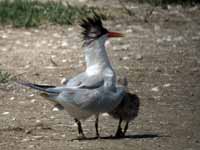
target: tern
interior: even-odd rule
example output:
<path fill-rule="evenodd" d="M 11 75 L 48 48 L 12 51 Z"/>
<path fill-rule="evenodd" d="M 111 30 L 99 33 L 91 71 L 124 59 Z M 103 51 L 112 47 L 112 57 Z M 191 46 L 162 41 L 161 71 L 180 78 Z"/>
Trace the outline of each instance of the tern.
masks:
<path fill-rule="evenodd" d="M 17 81 L 18 83 L 31 88 L 41 91 L 41 96 L 42 96 L 58 105 L 60 105 L 73 117 L 78 126 L 78 131 L 81 138 L 85 138 L 85 136 L 82 129 L 80 120 L 84 120 L 88 118 L 93 115 L 97 116 L 96 117 L 95 125 L 96 131 L 96 136 L 99 137 L 98 126 L 98 117 L 100 113 L 110 112 L 119 105 L 125 94 L 124 88 L 116 87 L 116 77 L 115 72 L 112 67 L 107 54 L 105 47 L 105 43 L 108 38 L 115 37 L 122 37 L 122 34 L 117 32 L 110 32 L 105 28 L 103 26 L 100 18 L 96 14 L 94 17 L 90 17 L 82 20 L 80 26 L 84 29 L 82 33 L 83 34 L 84 42 L 83 46 L 85 51 L 86 71 L 81 73 L 67 81 L 64 85 L 59 87 L 46 85 L 39 85 L 27 82 L 21 81 Z"/>

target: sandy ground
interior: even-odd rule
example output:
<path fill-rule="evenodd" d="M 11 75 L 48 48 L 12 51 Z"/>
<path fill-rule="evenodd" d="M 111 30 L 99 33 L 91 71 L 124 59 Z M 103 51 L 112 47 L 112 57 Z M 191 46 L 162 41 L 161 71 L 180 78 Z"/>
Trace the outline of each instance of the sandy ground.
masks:
<path fill-rule="evenodd" d="M 72 118 L 64 111 L 57 111 L 51 103 L 41 98 L 37 92 L 17 85 L 12 82 L 0 85 L 0 150 L 7 150 L 32 149 L 37 150 L 41 149 L 58 150 L 68 149 L 72 150 L 79 149 L 104 150 L 102 149 L 151 150 L 200 150 L 200 144 L 200 74 L 200 9 L 196 7 L 189 8 L 173 7 L 166 10 L 156 8 L 150 18 L 148 18 L 148 22 L 144 22 L 144 17 L 146 12 L 151 9 L 146 6 L 140 5 L 134 5 L 131 9 L 137 16 L 129 16 L 124 13 L 119 13 L 114 19 L 104 22 L 105 26 L 110 30 L 119 31 L 125 33 L 126 37 L 118 39 L 112 39 L 107 45 L 109 56 L 116 71 L 119 77 L 126 76 L 129 82 L 129 89 L 140 97 L 141 103 L 139 116 L 131 123 L 126 137 L 122 139 L 107 138 L 95 140 L 93 139 L 81 141 L 70 141 L 77 137 L 77 128 Z M 44 26 L 37 29 L 15 29 L 8 27 L 0 27 L 0 68 L 21 79 L 37 83 L 43 83 L 56 85 L 60 85 L 60 81 L 65 77 L 69 78 L 85 69 L 83 51 L 81 47 L 80 29 L 77 24 L 69 27 L 49 26 Z M 117 125 L 117 121 L 105 114 L 100 117 L 100 136 L 107 137 L 115 133 Z M 90 118 L 83 123 L 84 131 L 88 137 L 95 137 L 94 122 L 94 118 Z"/>

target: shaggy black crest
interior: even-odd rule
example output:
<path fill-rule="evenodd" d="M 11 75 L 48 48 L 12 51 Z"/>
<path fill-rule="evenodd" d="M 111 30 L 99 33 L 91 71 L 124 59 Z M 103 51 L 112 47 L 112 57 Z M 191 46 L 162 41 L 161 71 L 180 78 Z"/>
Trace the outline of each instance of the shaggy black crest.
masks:
<path fill-rule="evenodd" d="M 89 17 L 85 19 L 83 19 L 81 23 L 80 24 L 80 25 L 83 29 L 82 33 L 83 37 L 83 38 L 85 41 L 87 43 L 92 41 L 107 33 L 108 33 L 107 29 L 104 28 L 102 24 L 101 18 L 99 16 L 95 15 L 94 17 Z"/>

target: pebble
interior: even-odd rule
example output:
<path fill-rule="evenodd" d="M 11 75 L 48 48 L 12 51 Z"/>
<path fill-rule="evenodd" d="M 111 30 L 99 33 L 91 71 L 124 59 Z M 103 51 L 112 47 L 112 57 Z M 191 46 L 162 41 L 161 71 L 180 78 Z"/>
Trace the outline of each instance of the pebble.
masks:
<path fill-rule="evenodd" d="M 30 37 L 31 33 L 32 32 L 24 32 L 25 35 L 29 35 Z"/>
<path fill-rule="evenodd" d="M 26 43 L 25 42 L 24 47 L 29 47 L 29 45 L 30 44 Z"/>
<path fill-rule="evenodd" d="M 140 54 L 137 54 L 136 56 L 136 60 L 142 60 L 143 58 L 144 57 Z"/>
<path fill-rule="evenodd" d="M 8 37 L 7 35 L 3 34 L 1 37 L 4 39 Z"/>
<path fill-rule="evenodd" d="M 19 45 L 23 42 L 20 41 L 18 39 L 15 43 Z"/>
<path fill-rule="evenodd" d="M 2 115 L 6 115 L 10 114 L 10 112 L 3 112 Z"/>
<path fill-rule="evenodd" d="M 33 97 L 34 95 L 35 94 L 30 94 L 29 97 Z"/>
<path fill-rule="evenodd" d="M 55 117 L 54 116 L 50 116 L 50 119 L 54 119 Z"/>
<path fill-rule="evenodd" d="M 131 58 L 128 57 L 126 56 L 121 58 L 124 60 L 127 60 Z"/>
<path fill-rule="evenodd" d="M 62 37 L 57 33 L 54 33 L 53 36 L 57 38 L 58 38 Z"/>
<path fill-rule="evenodd" d="M 41 123 L 41 120 L 36 120 L 36 123 Z"/>
<path fill-rule="evenodd" d="M 158 72 L 162 72 L 162 69 L 159 67 L 155 67 L 155 71 Z"/>
<path fill-rule="evenodd" d="M 64 63 L 68 61 L 65 59 L 62 60 L 63 64 Z"/>
<path fill-rule="evenodd" d="M 67 136 L 64 134 L 60 136 L 63 138 L 65 138 Z"/>
<path fill-rule="evenodd" d="M 29 138 L 26 138 L 22 139 L 22 142 L 26 142 L 30 140 Z"/>
<path fill-rule="evenodd" d="M 34 139 L 39 140 L 43 138 L 43 136 L 33 136 Z"/>
<path fill-rule="evenodd" d="M 71 31 L 74 29 L 71 27 L 70 27 L 66 30 Z"/>
<path fill-rule="evenodd" d="M 159 90 L 159 88 L 157 87 L 155 87 L 151 89 L 151 91 L 158 92 Z"/>
<path fill-rule="evenodd" d="M 68 79 L 64 78 L 61 80 L 61 84 L 65 84 L 67 80 Z"/>
<path fill-rule="evenodd" d="M 31 103 L 35 103 L 36 101 L 36 99 L 32 99 L 31 102 Z"/>
<path fill-rule="evenodd" d="M 164 83 L 163 87 L 170 87 L 172 85 L 169 83 L 165 84 Z"/>
<path fill-rule="evenodd" d="M 69 44 L 65 41 L 63 41 L 61 45 L 63 47 L 67 47 Z"/>
<path fill-rule="evenodd" d="M 109 116 L 109 114 L 107 113 L 102 113 L 102 116 L 105 117 Z"/>
<path fill-rule="evenodd" d="M 128 29 L 127 28 L 126 33 L 132 33 L 134 31 L 132 29 Z"/>
<path fill-rule="evenodd" d="M 40 43 L 45 44 L 47 44 L 47 42 L 48 41 L 44 40 Z"/>
<path fill-rule="evenodd" d="M 15 97 L 11 97 L 10 99 L 11 101 L 15 99 Z"/>
<path fill-rule="evenodd" d="M 5 51 L 9 50 L 7 49 L 9 48 L 4 47 L 0 50 Z"/>
<path fill-rule="evenodd" d="M 130 68 L 126 66 L 124 66 L 124 69 L 129 70 L 130 70 Z"/>

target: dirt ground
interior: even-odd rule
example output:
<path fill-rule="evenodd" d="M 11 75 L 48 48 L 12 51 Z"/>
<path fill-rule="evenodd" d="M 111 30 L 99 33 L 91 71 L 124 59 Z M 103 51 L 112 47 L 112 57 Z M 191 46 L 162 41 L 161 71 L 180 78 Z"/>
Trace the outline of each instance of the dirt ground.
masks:
<path fill-rule="evenodd" d="M 155 8 L 152 14 L 148 19 L 148 23 L 144 21 L 144 15 L 151 11 L 151 6 L 141 5 L 129 5 L 135 15 L 131 16 L 124 13 L 117 14 L 115 18 L 104 22 L 105 25 L 109 30 L 118 31 L 125 33 L 125 37 L 118 39 L 112 39 L 107 45 L 109 56 L 114 67 L 119 77 L 127 76 L 130 91 L 138 95 L 141 103 L 139 115 L 130 125 L 126 137 L 122 139 L 114 139 L 110 138 L 106 139 L 75 141 L 70 140 L 77 137 L 77 128 L 72 118 L 64 111 L 57 111 L 51 103 L 41 98 L 37 92 L 27 88 L 22 87 L 11 82 L 0 85 L 0 150 L 40 149 L 57 150 L 96 149 L 96 150 L 111 149 L 115 150 L 122 149 L 131 150 L 135 149 L 140 150 L 200 150 L 200 35 L 200 7 L 194 7 L 187 8 L 177 7 L 169 7 L 169 9 L 164 10 L 160 8 Z M 36 29 L 16 29 L 8 27 L 0 27 L 0 68 L 10 73 L 18 78 L 36 83 L 43 83 L 47 84 L 60 85 L 60 81 L 65 77 L 69 78 L 85 69 L 83 51 L 81 47 L 80 29 L 77 24 L 69 27 L 51 26 L 42 26 Z M 114 133 L 117 127 L 117 121 L 105 114 L 100 117 L 100 133 L 102 137 L 107 137 Z M 90 118 L 82 124 L 87 137 L 95 137 L 94 122 L 94 118 Z M 113 7 L 119 7 L 119 5 L 110 5 Z"/>

